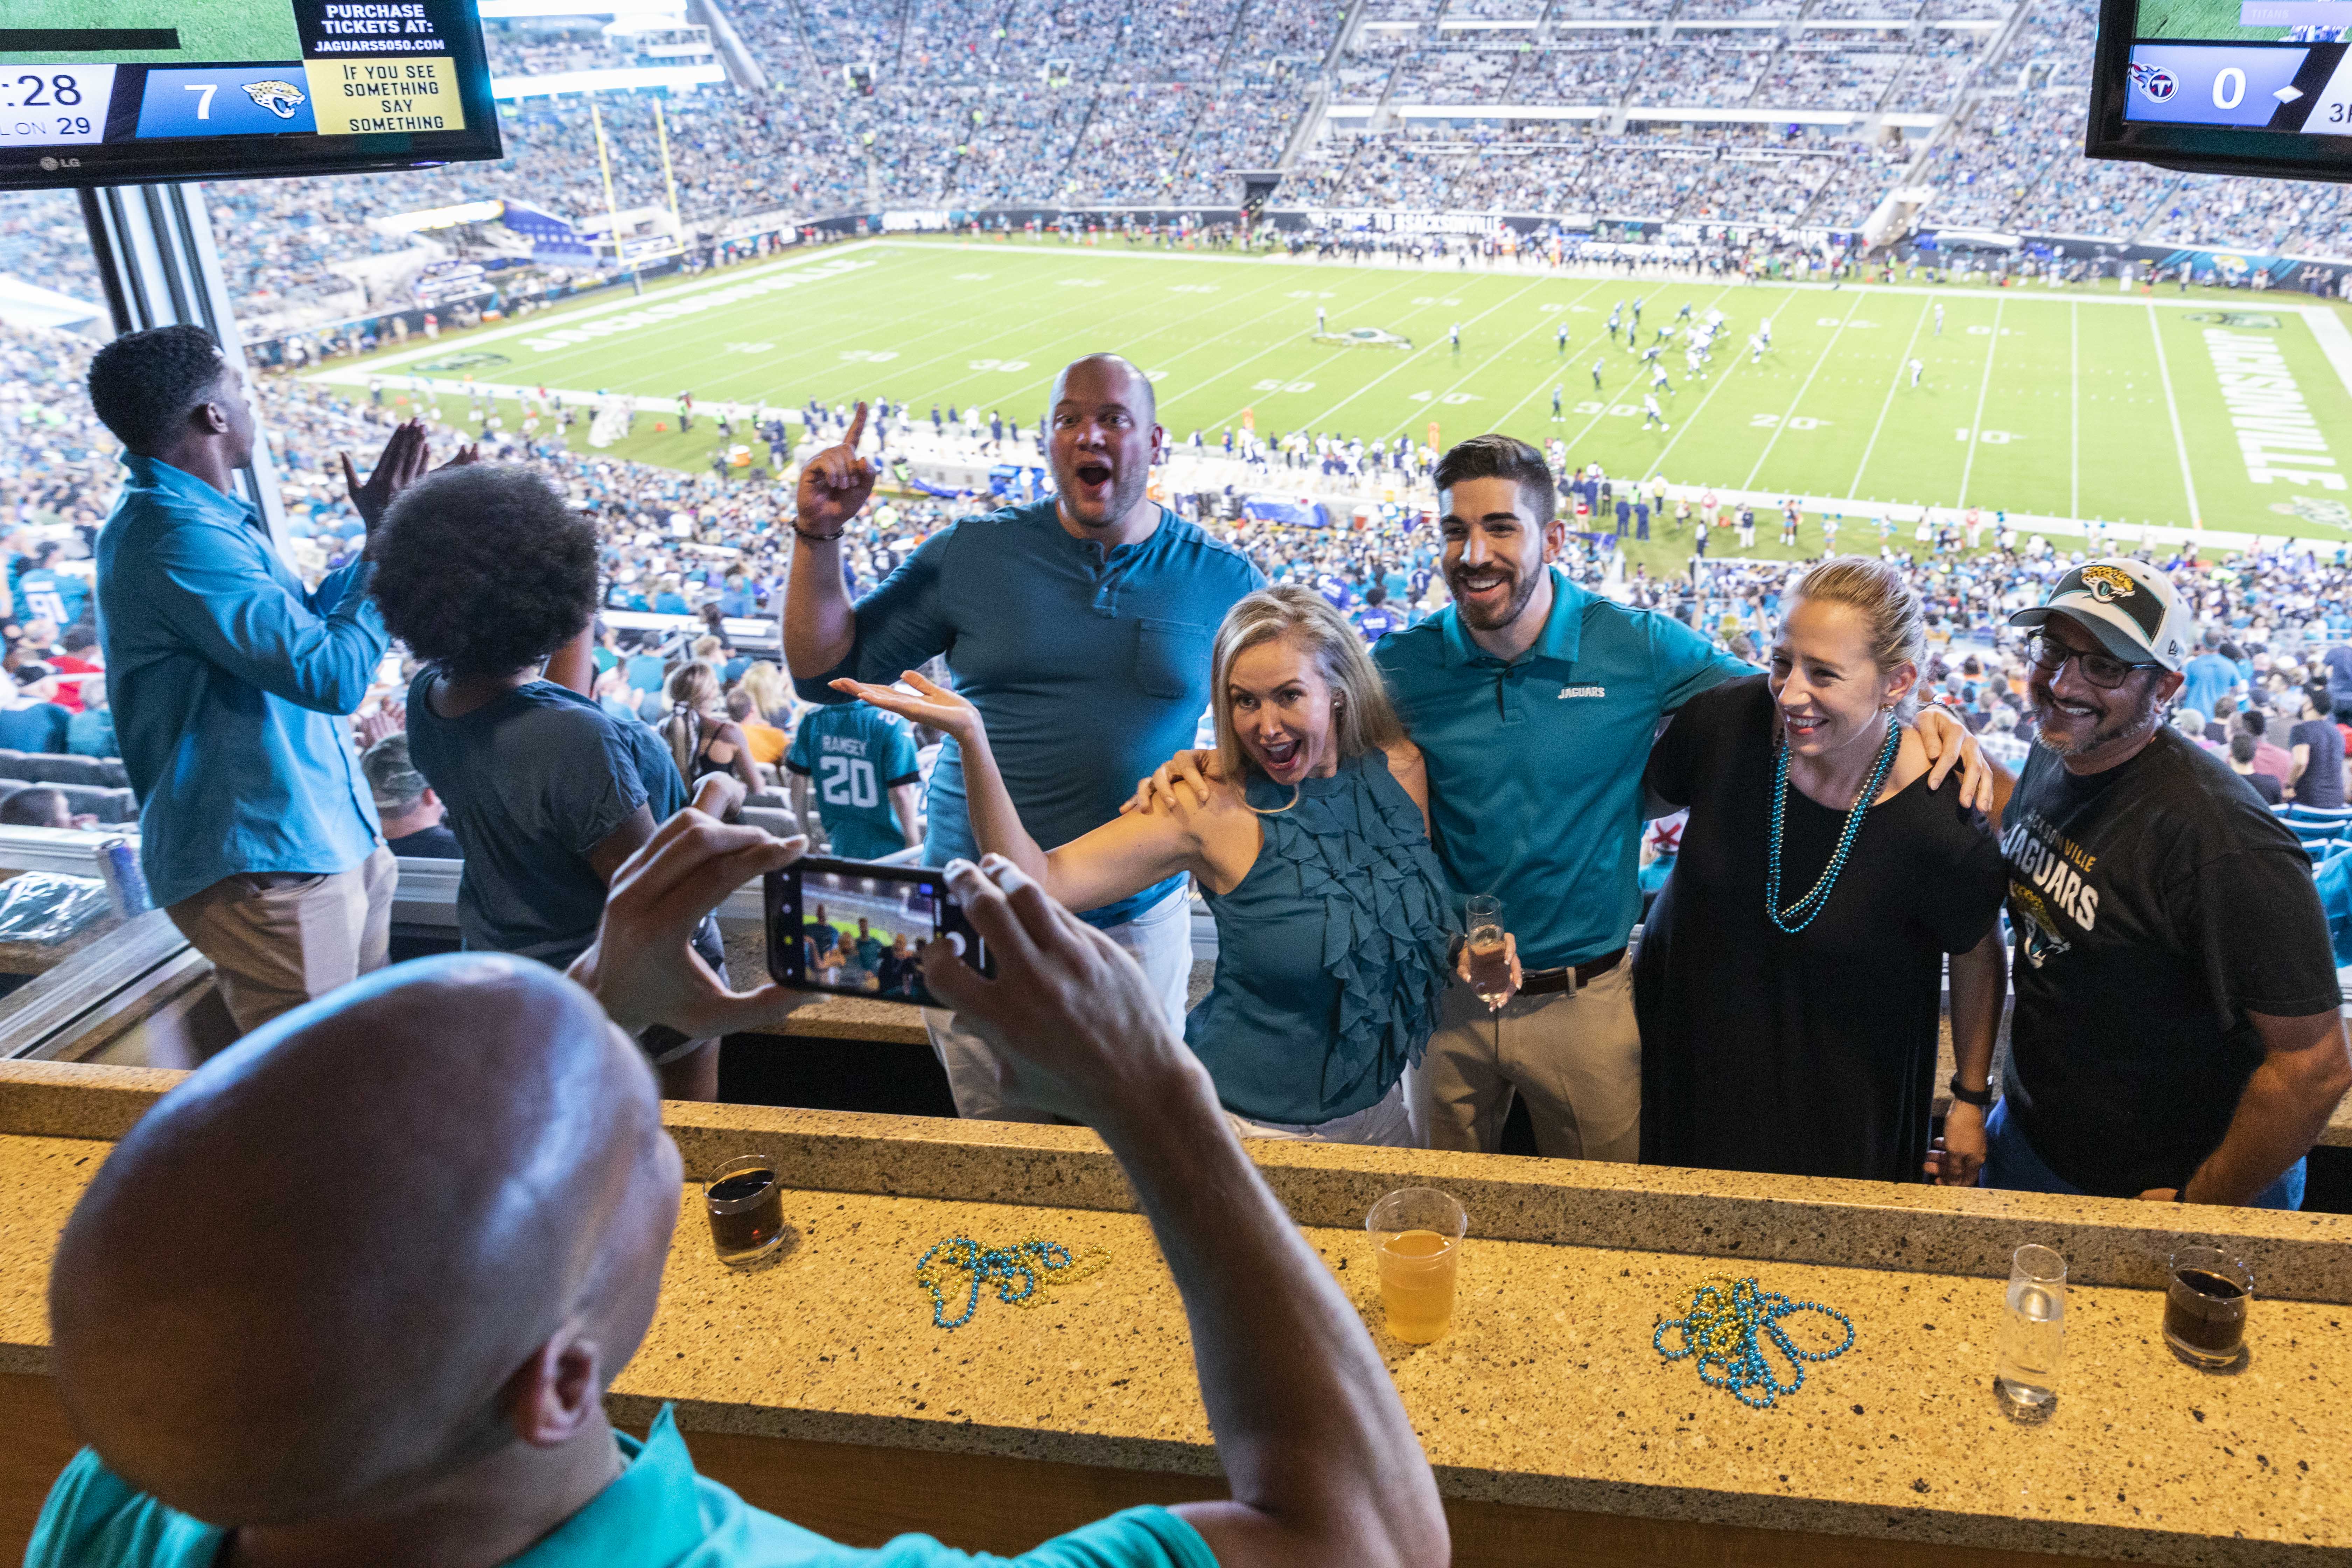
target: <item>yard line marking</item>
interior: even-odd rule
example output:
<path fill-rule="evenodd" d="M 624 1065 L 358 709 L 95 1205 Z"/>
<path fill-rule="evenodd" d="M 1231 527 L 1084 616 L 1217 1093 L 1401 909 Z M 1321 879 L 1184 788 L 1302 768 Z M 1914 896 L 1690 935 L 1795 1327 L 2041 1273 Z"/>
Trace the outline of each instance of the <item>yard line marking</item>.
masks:
<path fill-rule="evenodd" d="M 1742 485 L 1742 490 L 1752 489 L 1756 479 L 1777 443 L 1778 437 L 1785 428 L 1817 375 L 1822 365 L 1827 362 L 1845 327 L 1861 302 L 1861 296 L 1857 293 L 1850 303 L 1848 309 L 1787 408 L 1774 426 L 1770 436 Z"/>
<path fill-rule="evenodd" d="M 2078 302 L 2070 302 L 2070 515 L 2080 515 L 2080 468 L 2079 447 L 2080 424 L 2079 361 L 2079 316 Z"/>
<path fill-rule="evenodd" d="M 1695 427 L 1712 398 L 1742 367 L 1734 350 L 1731 362 L 1712 384 L 1707 394 L 1692 411 L 1688 418 L 1678 423 L 1678 426 L 1641 477 L 1644 479 L 1655 477 L 1662 469 L 1666 457 L 1688 430 Z M 1727 284 L 1708 304 L 1710 310 L 1715 309 L 1725 295 L 1731 293 L 1731 286 Z M 1780 304 L 1775 304 L 1774 310 L 1783 308 Z M 1580 432 L 1580 440 L 1585 432 Z"/>
<path fill-rule="evenodd" d="M 2147 317 L 2158 360 L 2159 378 L 2164 387 L 2182 479 L 2187 495 L 2191 529 L 2201 528 L 2201 514 L 2195 489 L 2176 398 L 2169 378 L 2168 363 L 2161 339 L 2159 318 L 2151 305 Z"/>
<path fill-rule="evenodd" d="M 1982 413 L 1988 393 L 2000 333 L 2000 322 L 2005 299 L 1997 299 L 1995 315 L 1990 335 L 1986 363 L 1969 439 L 1969 443 L 1956 505 L 1965 507 L 1975 452 L 1980 443 Z"/>
<path fill-rule="evenodd" d="M 2348 395 L 2352 393 L 2352 331 L 2347 331 L 2342 316 L 2332 309 L 2323 306 L 2307 306 L 2297 309 Z"/>
<path fill-rule="evenodd" d="M 1244 359 L 1229 363 L 1199 384 L 1171 400 L 1171 406 L 1181 403 L 1184 397 L 1195 395 L 1205 391 L 1225 378 L 1238 373 L 1276 349 L 1296 347 L 1296 339 L 1277 336 L 1258 351 Z M 1360 311 L 1375 306 L 1412 281 L 1401 277 L 1396 283 L 1350 309 Z M 1192 348 L 1181 352 L 1178 357 L 1196 351 L 1213 342 L 1221 342 L 1244 327 L 1255 325 L 1256 321 L 1265 320 L 1266 316 L 1262 316 L 1250 322 L 1222 331 L 1215 340 L 1203 340 Z M 1223 419 L 1208 421 L 1208 425 L 1230 425 L 1240 417 L 1242 414 L 1252 412 L 1255 406 L 1254 401 L 1236 409 Z M 1265 314 L 1273 315 L 1296 307 L 1286 295 L 1284 304 Z M 1285 279 L 1277 277 L 1276 283 Z M 1266 394 L 1270 396 L 1280 394 Z"/>
<path fill-rule="evenodd" d="M 1423 408 L 1423 413 L 1429 413 L 1443 405 L 1443 399 L 1455 392 L 1485 372 L 1530 336 L 1554 324 L 1542 314 L 1536 314 L 1528 328 L 1500 349 L 1488 353 L 1470 370 L 1459 376 Z M 1389 437 L 1406 430 L 1421 415 L 1408 415 L 1404 423 L 1387 433 Z M 1577 298 L 1580 300 L 1599 288 L 1601 280 L 1596 280 L 1593 286 Z M 1487 429 L 1500 429 L 1500 425 L 1489 423 Z"/>
<path fill-rule="evenodd" d="M 1901 379 L 1916 347 L 1916 338 L 1927 320 L 1932 305 L 1923 301 L 1919 315 L 1903 353 L 1897 360 L 1881 411 L 1869 437 L 1849 489 L 1850 494 L 1858 496 L 1866 468 L 1900 385 Z"/>
<path fill-rule="evenodd" d="M 1572 375 L 1586 347 L 1597 347 L 1605 332 L 1605 327 L 1600 327 L 1591 338 L 1580 341 L 1571 351 L 1557 356 L 1563 367 L 1558 375 L 1540 378 L 1538 385 L 1490 427 L 1496 431 L 1504 430 L 1523 406 L 1543 393 L 1543 381 L 1549 381 L 1564 388 L 1567 379 Z M 1580 303 L 1612 279 L 1601 278 L 1594 280 L 1591 287 L 1569 304 Z"/>
<path fill-rule="evenodd" d="M 1434 352 L 1433 341 L 1427 348 L 1416 351 L 1386 372 L 1366 383 L 1307 423 L 1302 428 L 1318 428 L 1349 403 L 1403 369 L 1410 367 L 1425 355 Z M 1465 325 L 1474 324 L 1516 300 L 1548 279 L 1537 278 L 1502 301 L 1467 319 Z"/>

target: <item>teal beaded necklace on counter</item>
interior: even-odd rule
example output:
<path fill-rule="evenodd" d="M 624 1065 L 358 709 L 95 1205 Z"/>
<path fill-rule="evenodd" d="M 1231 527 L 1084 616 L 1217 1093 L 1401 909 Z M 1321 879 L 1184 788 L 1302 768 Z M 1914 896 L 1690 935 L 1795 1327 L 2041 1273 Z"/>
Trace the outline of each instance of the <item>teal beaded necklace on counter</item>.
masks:
<path fill-rule="evenodd" d="M 1902 731 L 1889 713 L 1886 736 L 1875 763 L 1852 805 L 1826 869 L 1811 889 L 1784 910 L 1781 905 L 1782 858 L 1790 754 L 1784 734 L 1778 750 L 1769 845 L 1766 898 L 1768 919 L 1784 933 L 1794 935 L 1802 931 L 1822 911 L 1850 855 L 1864 817 L 1875 800 L 1899 751 Z"/>

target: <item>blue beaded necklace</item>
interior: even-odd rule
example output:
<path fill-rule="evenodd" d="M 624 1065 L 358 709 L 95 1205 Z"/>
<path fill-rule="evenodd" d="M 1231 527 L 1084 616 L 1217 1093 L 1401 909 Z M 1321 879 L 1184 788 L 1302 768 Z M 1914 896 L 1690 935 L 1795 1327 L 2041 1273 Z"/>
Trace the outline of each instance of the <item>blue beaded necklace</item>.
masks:
<path fill-rule="evenodd" d="M 1798 1301 L 1780 1293 L 1761 1290 L 1755 1278 L 1737 1279 L 1717 1275 L 1696 1284 L 1685 1318 L 1660 1321 L 1654 1333 L 1654 1348 L 1669 1362 L 1696 1357 L 1699 1376 L 1708 1385 L 1728 1389 L 1743 1403 L 1759 1409 L 1770 1408 L 1780 1394 L 1796 1393 L 1804 1384 L 1806 1362 L 1823 1363 L 1845 1352 L 1855 1342 L 1853 1322 L 1844 1314 L 1818 1302 Z M 1798 1348 L 1780 1326 L 1780 1320 L 1804 1310 L 1820 1313 L 1844 1326 L 1844 1339 L 1832 1348 L 1813 1352 Z M 1762 1351 L 1759 1336 L 1766 1338 L 1788 1359 L 1796 1375 L 1790 1383 L 1780 1383 Z M 1670 1349 L 1664 1342 L 1669 1331 L 1680 1331 L 1681 1347 Z"/>
<path fill-rule="evenodd" d="M 1790 752 L 1784 735 L 1778 750 L 1769 837 L 1766 897 L 1768 917 L 1778 929 L 1790 935 L 1801 933 L 1821 912 L 1850 854 L 1864 817 L 1876 798 L 1901 747 L 1901 727 L 1889 716 L 1885 739 L 1875 764 L 1850 809 L 1829 865 L 1811 889 L 1784 910 L 1781 905 L 1782 854 Z"/>
<path fill-rule="evenodd" d="M 1108 1254 L 1098 1249 L 1081 1254 L 1063 1245 L 1031 1237 L 1004 1247 L 988 1247 L 969 1237 L 955 1237 L 934 1244 L 918 1261 L 914 1277 L 933 1300 L 935 1326 L 950 1331 L 969 1322 L 978 1310 L 984 1282 L 994 1280 L 999 1300 L 1014 1307 L 1034 1307 L 1044 1303 L 1044 1292 L 1052 1286 L 1074 1283 L 1100 1271 L 1109 1261 Z M 946 1315 L 949 1295 L 932 1268 L 935 1258 L 945 1268 L 968 1273 L 969 1283 L 962 1312 L 951 1320 Z"/>

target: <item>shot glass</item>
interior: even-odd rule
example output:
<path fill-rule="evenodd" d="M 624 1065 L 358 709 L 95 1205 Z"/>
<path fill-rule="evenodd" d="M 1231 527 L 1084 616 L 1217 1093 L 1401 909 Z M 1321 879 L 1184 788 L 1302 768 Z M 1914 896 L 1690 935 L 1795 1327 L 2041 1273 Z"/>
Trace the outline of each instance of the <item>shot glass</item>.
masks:
<path fill-rule="evenodd" d="M 2243 1262 L 2214 1247 L 2200 1246 L 2180 1248 L 2171 1255 L 2163 1327 L 2166 1342 L 2181 1360 L 2200 1370 L 2220 1371 L 2233 1365 L 2243 1353 L 2245 1323 L 2252 1299 L 2253 1277 Z"/>
<path fill-rule="evenodd" d="M 1509 964 L 1501 900 L 1490 895 L 1476 895 L 1465 900 L 1465 918 L 1470 977 L 1474 988 L 1482 998 L 1491 1001 L 1508 990 Z"/>
<path fill-rule="evenodd" d="M 782 1240 L 782 1187 L 773 1161 L 764 1156 L 752 1155 L 735 1158 L 719 1167 L 703 1189 L 717 1255 L 721 1262 L 735 1267 L 746 1266 L 768 1256 Z"/>
<path fill-rule="evenodd" d="M 1366 1224 L 1374 1249 L 1381 1292 L 1389 1333 L 1406 1343 L 1425 1344 L 1441 1338 L 1450 1327 L 1462 1242 L 1466 1231 L 1466 1212 L 1457 1200 L 1440 1190 L 1407 1187 L 1381 1197 L 1369 1212 Z"/>
<path fill-rule="evenodd" d="M 2029 1244 L 2015 1250 L 1997 1343 L 1995 1394 L 2005 1413 L 2014 1419 L 2030 1422 L 2046 1420 L 2055 1408 L 2064 1352 L 2065 1260 L 2051 1247 Z"/>

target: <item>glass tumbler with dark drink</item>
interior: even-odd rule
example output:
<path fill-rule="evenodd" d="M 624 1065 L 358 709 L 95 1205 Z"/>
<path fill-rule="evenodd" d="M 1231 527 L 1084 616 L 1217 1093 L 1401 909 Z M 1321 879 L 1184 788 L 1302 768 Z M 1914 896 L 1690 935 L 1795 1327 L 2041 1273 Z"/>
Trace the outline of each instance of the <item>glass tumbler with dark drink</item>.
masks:
<path fill-rule="evenodd" d="M 1482 999 L 1493 1002 L 1506 995 L 1509 988 L 1509 956 L 1499 899 L 1481 894 L 1466 900 L 1465 910 L 1469 972 L 1472 985 Z"/>
<path fill-rule="evenodd" d="M 2163 1336 L 2179 1359 L 2201 1370 L 2223 1370 L 2234 1364 L 2243 1352 L 2244 1328 L 2253 1284 L 2252 1275 L 2242 1262 L 2214 1247 L 2189 1246 L 2170 1255 Z"/>
<path fill-rule="evenodd" d="M 775 1249 L 783 1237 L 782 1188 L 773 1162 L 764 1156 L 740 1156 L 721 1165 L 705 1184 L 706 1205 L 717 1253 L 722 1263 L 742 1267 L 764 1258 Z"/>

